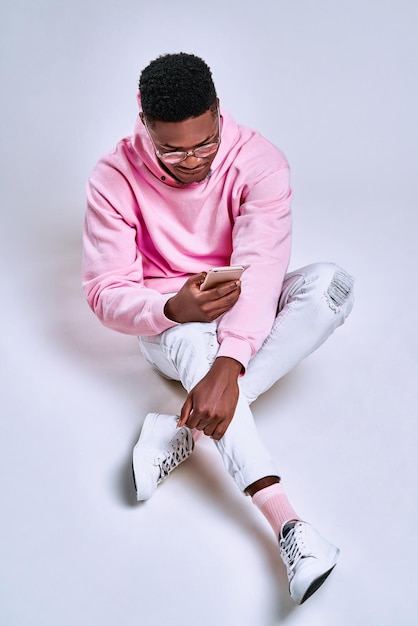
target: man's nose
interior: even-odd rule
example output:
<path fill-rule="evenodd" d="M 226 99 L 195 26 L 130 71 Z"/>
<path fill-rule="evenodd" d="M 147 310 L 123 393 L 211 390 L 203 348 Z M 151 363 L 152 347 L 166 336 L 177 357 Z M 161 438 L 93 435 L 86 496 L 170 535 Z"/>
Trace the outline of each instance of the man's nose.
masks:
<path fill-rule="evenodd" d="M 192 151 L 188 153 L 185 159 L 181 162 L 181 165 L 188 168 L 189 169 L 193 169 L 199 165 L 200 165 L 202 158 L 203 157 L 199 157 L 195 156 L 194 152 Z"/>

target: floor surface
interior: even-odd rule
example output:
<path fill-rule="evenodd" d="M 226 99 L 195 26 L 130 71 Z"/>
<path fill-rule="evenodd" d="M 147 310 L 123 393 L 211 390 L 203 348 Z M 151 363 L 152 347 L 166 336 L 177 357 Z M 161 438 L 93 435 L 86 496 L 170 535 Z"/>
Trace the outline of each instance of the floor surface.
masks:
<path fill-rule="evenodd" d="M 195 29 L 202 19 L 187 10 L 189 2 L 167 10 L 157 30 L 154 7 L 141 10 L 132 2 L 64 5 L 16 3 L 7 16 L 4 42 L 12 65 L 5 67 L 7 92 L 4 136 L 10 149 L 2 160 L 3 196 L 2 260 L 0 446 L 2 508 L 0 542 L 1 558 L 0 623 L 9 626 L 413 626 L 418 620 L 416 600 L 418 449 L 417 404 L 417 268 L 416 73 L 416 8 L 414 3 L 345 3 L 338 12 L 331 2 L 261 2 L 237 13 L 214 0 L 204 31 Z M 104 329 L 87 308 L 79 286 L 84 182 L 96 159 L 119 138 L 118 114 L 129 129 L 132 110 L 113 109 L 130 96 L 139 68 L 160 52 L 178 48 L 175 20 L 188 26 L 180 38 L 213 64 L 230 110 L 245 123 L 257 124 L 257 114 L 228 89 L 229 76 L 223 64 L 221 35 L 216 51 L 201 44 L 204 32 L 234 33 L 230 62 L 241 73 L 240 53 L 259 107 L 263 106 L 264 71 L 278 71 L 278 96 L 287 122 L 280 127 L 272 100 L 260 117 L 261 130 L 285 150 L 293 167 L 295 229 L 291 269 L 316 260 L 336 260 L 356 276 L 356 306 L 346 324 L 331 339 L 252 406 L 259 431 L 280 466 L 284 484 L 296 510 L 342 549 L 339 564 L 325 585 L 300 608 L 288 596 L 286 576 L 271 529 L 249 500 L 240 494 L 224 469 L 210 440 L 198 445 L 190 460 L 174 472 L 147 504 L 136 504 L 130 470 L 131 453 L 147 411 L 178 412 L 185 395 L 178 385 L 161 379 L 141 358 L 135 340 Z M 267 10 L 280 26 L 277 40 L 262 36 L 247 50 L 254 29 L 268 32 Z M 133 36 L 135 19 L 143 37 L 140 45 Z M 147 37 L 140 18 L 145 15 L 151 28 Z M 291 55 L 283 41 L 294 44 Z"/>

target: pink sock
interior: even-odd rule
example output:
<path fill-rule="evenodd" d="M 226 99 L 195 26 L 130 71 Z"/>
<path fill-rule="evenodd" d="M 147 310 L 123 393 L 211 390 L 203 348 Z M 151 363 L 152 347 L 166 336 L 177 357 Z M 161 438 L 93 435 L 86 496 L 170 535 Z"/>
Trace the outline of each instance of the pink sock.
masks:
<path fill-rule="evenodd" d="M 283 524 L 290 520 L 297 520 L 301 519 L 294 510 L 290 504 L 280 482 L 274 484 L 263 489 L 255 493 L 252 500 L 262 513 L 270 524 L 276 536 L 279 537 L 280 531 Z"/>

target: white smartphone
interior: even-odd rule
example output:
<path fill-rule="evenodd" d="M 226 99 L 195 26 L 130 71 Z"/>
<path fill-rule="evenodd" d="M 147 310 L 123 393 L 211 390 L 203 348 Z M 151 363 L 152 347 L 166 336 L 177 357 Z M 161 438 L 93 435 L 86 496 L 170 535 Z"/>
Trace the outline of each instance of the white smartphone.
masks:
<path fill-rule="evenodd" d="M 204 281 L 199 288 L 202 290 L 204 290 L 212 288 L 222 283 L 226 282 L 240 279 L 241 276 L 244 270 L 244 267 L 240 265 L 236 265 L 234 266 L 225 266 L 221 267 L 213 268 L 208 271 Z"/>

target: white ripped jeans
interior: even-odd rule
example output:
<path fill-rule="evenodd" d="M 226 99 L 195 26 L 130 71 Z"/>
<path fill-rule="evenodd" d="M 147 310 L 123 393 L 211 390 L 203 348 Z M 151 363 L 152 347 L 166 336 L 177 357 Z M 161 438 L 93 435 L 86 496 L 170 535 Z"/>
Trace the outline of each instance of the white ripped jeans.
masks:
<path fill-rule="evenodd" d="M 286 275 L 278 305 L 278 313 L 271 330 L 262 346 L 249 363 L 245 375 L 239 379 L 240 394 L 234 417 L 224 435 L 219 441 L 213 440 L 220 453 L 226 468 L 242 491 L 260 478 L 278 475 L 277 467 L 259 438 L 250 408 L 252 402 L 324 342 L 349 314 L 353 304 L 353 278 L 339 267 L 331 263 L 316 263 L 297 270 Z M 208 373 L 218 350 L 216 322 L 208 323 L 192 322 L 173 327 L 156 336 L 139 337 L 141 352 L 159 373 L 170 379 L 179 380 L 188 392 Z"/>

